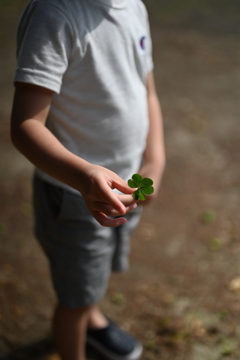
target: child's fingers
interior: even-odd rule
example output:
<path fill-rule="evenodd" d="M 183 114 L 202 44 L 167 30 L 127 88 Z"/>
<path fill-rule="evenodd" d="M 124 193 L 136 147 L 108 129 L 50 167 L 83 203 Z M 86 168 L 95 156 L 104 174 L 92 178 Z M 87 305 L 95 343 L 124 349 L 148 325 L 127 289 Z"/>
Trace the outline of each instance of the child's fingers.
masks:
<path fill-rule="evenodd" d="M 102 213 L 108 216 L 120 216 L 123 214 L 119 213 L 115 208 L 114 209 L 111 205 L 104 203 L 99 202 L 94 204 L 94 211 L 97 211 Z M 129 213 L 131 211 L 137 207 L 137 203 L 135 202 L 131 202 L 130 204 L 125 206 L 125 214 Z"/>
<path fill-rule="evenodd" d="M 116 194 L 116 197 L 125 205 L 123 206 L 128 206 L 135 203 L 136 205 L 136 201 L 133 197 L 132 194 L 127 194 L 129 195 L 123 194 Z"/>
<path fill-rule="evenodd" d="M 137 189 L 130 188 L 125 181 L 120 178 L 119 179 L 121 180 L 117 180 L 113 179 L 112 182 L 113 188 L 115 188 L 125 194 L 131 194 Z"/>
<path fill-rule="evenodd" d="M 107 227 L 116 227 L 121 225 L 127 222 L 127 220 L 126 219 L 122 217 L 118 218 L 114 218 L 114 219 L 108 217 L 104 214 L 100 212 L 96 211 L 93 211 L 92 214 L 96 220 L 100 223 L 100 225 Z"/>
<path fill-rule="evenodd" d="M 117 211 L 119 212 L 119 215 L 123 215 L 127 212 L 126 211 L 124 204 L 120 201 L 116 195 L 109 186 L 109 185 L 104 182 L 100 183 L 102 184 L 99 184 L 100 189 L 102 196 L 101 195 L 102 201 L 102 202 L 110 205 Z"/>
<path fill-rule="evenodd" d="M 124 215 L 126 213 L 125 209 L 125 205 L 127 206 L 134 202 L 133 196 L 129 196 L 137 189 L 133 189 L 129 187 L 125 181 L 115 174 L 114 173 L 115 176 L 110 180 L 111 184 L 108 182 L 103 181 L 99 184 L 103 197 L 103 202 L 109 204 L 118 211 L 119 211 L 120 215 Z M 122 192 L 123 193 L 120 198 L 118 194 L 117 194 L 112 191 L 112 189 L 116 189 Z M 129 194 L 128 196 L 124 194 Z"/>
<path fill-rule="evenodd" d="M 88 188 L 87 191 L 85 189 L 85 194 L 82 193 L 85 199 L 85 202 L 89 204 L 88 208 L 93 211 L 97 211 L 102 212 L 110 216 L 120 216 L 126 214 L 126 206 L 129 206 L 133 201 L 132 197 L 129 195 L 128 201 L 125 197 L 122 202 L 117 195 L 117 194 L 112 191 L 115 188 L 122 192 L 126 194 L 132 194 L 134 190 L 127 185 L 127 183 L 116 174 L 109 170 L 98 166 L 92 165 L 89 172 L 90 183 L 92 187 Z M 107 204 L 115 210 L 115 211 L 110 214 L 106 213 L 104 209 L 95 208 L 96 203 L 93 207 L 92 205 L 97 202 Z"/>

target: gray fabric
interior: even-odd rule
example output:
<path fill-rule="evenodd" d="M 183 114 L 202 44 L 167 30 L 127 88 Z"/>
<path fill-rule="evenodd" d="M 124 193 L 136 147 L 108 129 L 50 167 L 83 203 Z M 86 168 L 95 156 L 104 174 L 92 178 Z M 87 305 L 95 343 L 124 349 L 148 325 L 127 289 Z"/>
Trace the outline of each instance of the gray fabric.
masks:
<path fill-rule="evenodd" d="M 26 8 L 21 19 L 18 29 L 17 52 L 17 65 L 14 80 L 39 85 L 54 91 L 53 101 L 47 121 L 47 126 L 67 149 L 91 163 L 103 166 L 115 172 L 124 180 L 128 180 L 134 173 L 138 172 L 142 159 L 142 155 L 146 145 L 146 138 L 148 131 L 148 114 L 146 84 L 147 75 L 153 68 L 151 52 L 151 40 L 146 9 L 141 0 L 32 0 Z M 38 170 L 38 175 L 51 183 L 75 192 L 76 190 L 69 188 L 48 175 Z"/>
<path fill-rule="evenodd" d="M 111 271 L 125 271 L 128 267 L 128 257 L 130 248 L 129 241 L 129 236 L 139 222 L 142 208 L 138 208 L 132 212 L 126 215 L 128 222 L 120 227 L 114 228 L 102 227 L 92 216 L 88 211 L 82 198 L 66 190 L 54 186 L 36 176 L 35 175 L 33 184 L 34 188 L 33 202 L 35 215 L 35 234 L 49 260 L 52 279 L 55 290 L 60 303 L 69 307 L 83 307 L 98 302 L 104 295 L 106 291 L 109 278 Z"/>

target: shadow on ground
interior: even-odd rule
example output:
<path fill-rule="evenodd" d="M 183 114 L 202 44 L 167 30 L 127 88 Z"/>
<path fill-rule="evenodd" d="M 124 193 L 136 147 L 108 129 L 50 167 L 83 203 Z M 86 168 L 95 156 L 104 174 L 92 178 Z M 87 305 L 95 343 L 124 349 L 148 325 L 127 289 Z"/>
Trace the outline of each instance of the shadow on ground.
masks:
<path fill-rule="evenodd" d="M 54 355 L 56 353 L 54 344 L 53 340 L 49 337 L 44 338 L 46 339 L 42 339 L 33 343 L 15 350 L 2 357 L 0 357 L 0 360 L 40 360 L 44 358 L 52 359 L 53 360 L 59 358 Z M 91 350 L 88 346 L 87 349 L 87 358 L 93 360 L 103 360 L 103 358 L 92 349 Z"/>
<path fill-rule="evenodd" d="M 48 338 L 45 338 L 34 343 L 15 350 L 3 357 L 0 357 L 0 360 L 33 360 L 31 359 L 37 360 L 43 357 L 44 356 L 54 353 L 54 345 L 52 339 Z"/>

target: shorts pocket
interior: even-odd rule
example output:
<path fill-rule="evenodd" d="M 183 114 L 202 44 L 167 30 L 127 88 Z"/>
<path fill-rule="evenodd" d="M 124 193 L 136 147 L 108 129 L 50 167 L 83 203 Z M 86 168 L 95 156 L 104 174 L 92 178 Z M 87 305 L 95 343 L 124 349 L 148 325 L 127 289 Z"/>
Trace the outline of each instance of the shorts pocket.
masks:
<path fill-rule="evenodd" d="M 60 218 L 62 211 L 64 195 L 64 191 L 61 187 L 57 187 L 47 182 L 44 182 L 45 198 L 45 206 L 47 215 L 56 220 Z"/>
<path fill-rule="evenodd" d="M 59 214 L 58 220 L 61 222 L 74 223 L 81 222 L 85 217 L 89 218 L 89 211 L 86 206 L 82 196 L 71 193 L 69 191 L 63 190 L 62 202 L 61 211 Z"/>

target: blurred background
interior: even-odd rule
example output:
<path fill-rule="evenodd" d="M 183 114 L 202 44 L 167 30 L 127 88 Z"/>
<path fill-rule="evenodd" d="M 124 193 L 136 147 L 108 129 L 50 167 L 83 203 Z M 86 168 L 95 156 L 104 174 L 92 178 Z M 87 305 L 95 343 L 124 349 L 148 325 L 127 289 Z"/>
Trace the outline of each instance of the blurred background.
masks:
<path fill-rule="evenodd" d="M 217 0 L 146 0 L 152 31 L 156 82 L 164 116 L 167 159 L 167 165 L 160 193 L 155 203 L 145 211 L 141 225 L 132 237 L 131 268 L 126 274 L 114 275 L 111 279 L 107 296 L 101 303 L 102 309 L 125 328 L 140 338 L 145 346 L 142 360 L 216 360 L 224 358 L 235 360 L 240 358 L 240 223 L 239 219 L 240 193 L 240 4 L 238 0 L 221 1 Z M 0 37 L 1 45 L 0 68 L 0 235 L 0 360 L 30 359 L 59 360 L 51 342 L 50 327 L 51 314 L 55 299 L 50 282 L 47 263 L 32 233 L 31 185 L 32 166 L 11 145 L 9 137 L 9 123 L 13 93 L 12 79 L 15 65 L 15 35 L 19 17 L 27 0 L 0 0 Z M 97 355 L 89 353 L 89 359 L 98 359 Z"/>

